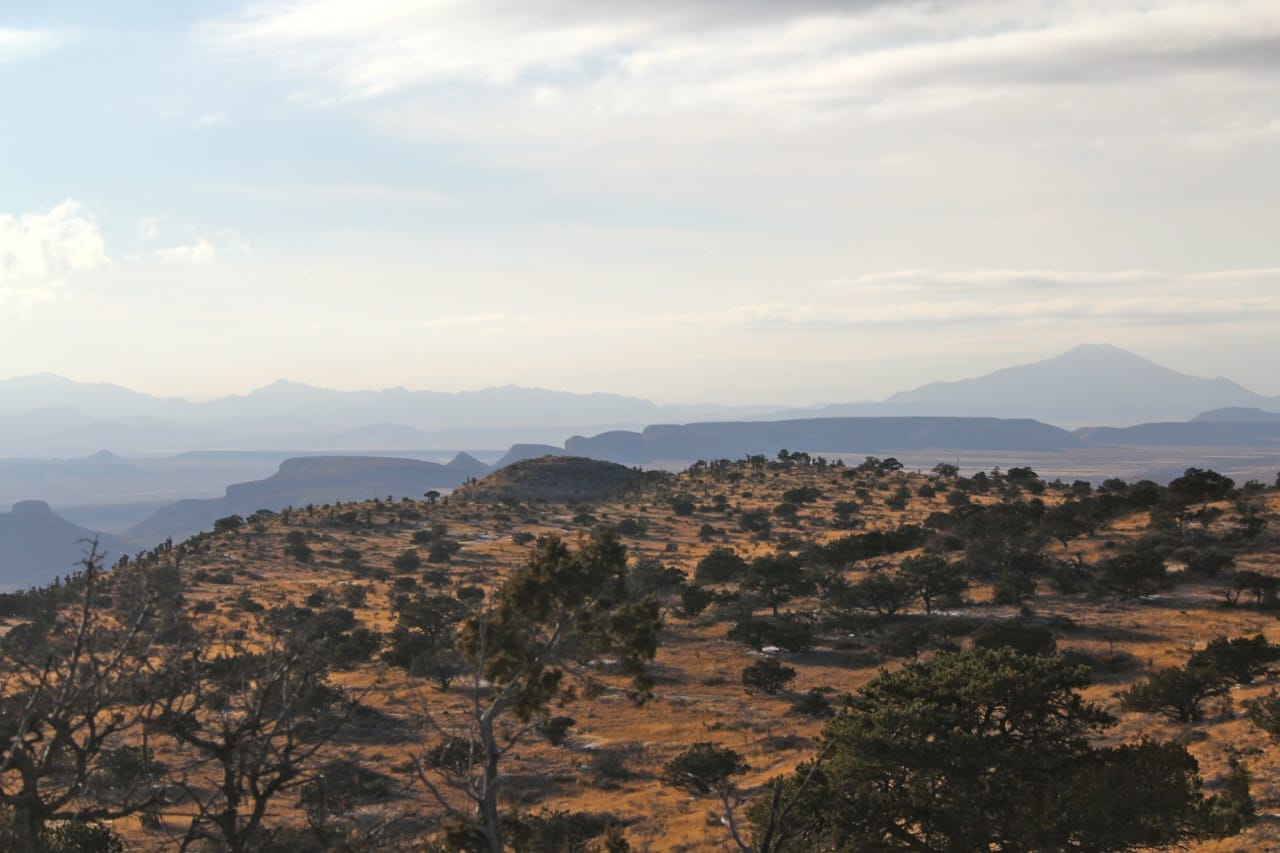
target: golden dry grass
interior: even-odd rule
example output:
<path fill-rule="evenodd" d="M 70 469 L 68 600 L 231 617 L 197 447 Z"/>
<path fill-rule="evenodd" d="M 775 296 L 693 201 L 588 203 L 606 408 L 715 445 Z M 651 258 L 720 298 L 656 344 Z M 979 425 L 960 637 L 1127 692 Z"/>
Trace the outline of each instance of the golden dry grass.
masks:
<path fill-rule="evenodd" d="M 654 699 L 642 707 L 630 702 L 620 684 L 596 700 L 571 702 L 561 712 L 578 720 L 565 747 L 556 748 L 530 737 L 505 766 L 508 800 L 512 806 L 612 814 L 626 825 L 626 834 L 635 849 L 706 851 L 730 849 L 712 798 L 693 798 L 657 783 L 661 765 L 694 741 L 715 741 L 741 752 L 751 765 L 745 789 L 788 771 L 811 753 L 822 722 L 792 713 L 789 697 L 746 697 L 738 679 L 755 654 L 725 639 L 726 623 L 708 615 L 687 619 L 668 611 L 664 639 L 653 668 L 658 681 Z M 215 613 L 198 618 L 227 626 L 243 620 L 233 601 L 243 589 L 264 605 L 301 604 L 311 593 L 357 583 L 371 588 L 366 604 L 354 610 L 363 624 L 383 632 L 391 627 L 392 578 L 359 577 L 338 561 L 343 549 L 355 548 L 365 566 L 387 570 L 416 530 L 441 522 L 463 546 L 447 569 L 454 581 L 494 588 L 509 568 L 525 561 L 530 549 L 513 541 L 512 534 L 577 536 L 579 508 L 537 504 L 508 507 L 443 500 L 436 505 L 378 502 L 342 506 L 370 524 L 336 525 L 332 506 L 297 510 L 264 526 L 212 537 L 205 552 L 182 559 L 189 605 L 211 602 Z M 1240 755 L 1252 771 L 1261 820 L 1241 836 L 1192 847 L 1206 852 L 1280 848 L 1280 750 L 1238 713 L 1242 700 L 1269 692 L 1274 681 L 1235 690 L 1232 703 L 1218 703 L 1204 723 L 1187 726 L 1120 711 L 1116 694 L 1153 667 L 1177 665 L 1212 636 L 1264 633 L 1279 641 L 1273 614 L 1247 607 L 1223 608 L 1219 582 L 1187 583 L 1155 599 L 1121 602 L 1057 596 L 1044 587 L 1032 602 L 1036 614 L 1074 627 L 1056 633 L 1060 649 L 1132 655 L 1136 667 L 1098 678 L 1087 694 L 1121 719 L 1109 738 L 1126 741 L 1143 735 L 1183 740 L 1198 760 L 1209 791 L 1222 781 L 1230 755 Z M 849 532 L 832 527 L 833 504 L 864 488 L 863 530 L 921 522 L 931 511 L 948 509 L 942 493 L 931 499 L 913 497 L 905 511 L 888 510 L 883 501 L 900 483 L 915 489 L 927 478 L 906 472 L 879 479 L 853 475 L 847 469 L 767 466 L 732 481 L 708 471 L 687 472 L 641 494 L 592 506 L 589 513 L 601 524 L 637 520 L 647 531 L 624 539 L 632 556 L 654 556 L 691 574 L 696 561 L 714 546 L 727 544 L 746 556 L 772 551 L 782 533 L 822 542 Z M 338 740 L 329 753 L 353 756 L 404 784 L 405 797 L 362 809 L 360 824 L 368 828 L 396 817 L 419 821 L 390 845 L 409 844 L 411 831 L 423 832 L 438 810 L 406 771 L 406 763 L 428 734 L 415 733 L 405 740 Z M 421 701 L 441 720 L 461 720 L 465 714 L 465 687 L 443 691 L 373 663 L 334 677 L 341 684 L 366 691 L 364 702 L 396 720 L 411 721 Z M 889 662 L 876 654 L 871 639 L 852 637 L 842 647 L 786 656 L 800 674 L 792 695 L 817 686 L 837 693 L 855 690 Z M 706 505 L 719 493 L 738 511 L 776 506 L 784 490 L 814 484 L 824 496 L 801 509 L 795 528 L 775 524 L 773 540 L 761 541 Z M 1064 549 L 1090 560 L 1143 531 L 1146 518 L 1136 514 Z M 169 850 L 174 839 L 125 819 L 115 826 L 137 850 Z M 282 556 L 285 533 L 304 529 L 317 557 L 304 566 Z M 1015 615 L 1015 608 L 990 605 L 989 589 L 976 588 L 968 613 L 1004 617 Z M 1273 548 L 1242 557 L 1240 565 L 1280 575 L 1280 557 Z M 669 496 L 688 493 L 700 509 L 680 518 L 670 510 Z M 196 572 L 232 571 L 234 585 L 191 582 Z M 273 820 L 295 823 L 299 818 L 289 796 L 276 804 Z M 1267 543 L 1280 525 L 1280 495 L 1265 496 L 1273 527 Z M 708 523 L 719 531 L 706 542 L 698 533 Z M 166 822 L 177 831 L 182 816 L 171 813 Z M 1062 498 L 1053 491 L 1043 497 L 1049 504 Z M 1231 523 L 1229 511 L 1216 524 Z"/>

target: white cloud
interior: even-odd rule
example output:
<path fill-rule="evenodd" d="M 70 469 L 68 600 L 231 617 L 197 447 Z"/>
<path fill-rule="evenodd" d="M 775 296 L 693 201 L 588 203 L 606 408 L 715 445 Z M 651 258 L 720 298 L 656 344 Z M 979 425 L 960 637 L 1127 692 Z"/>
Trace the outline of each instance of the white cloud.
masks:
<path fill-rule="evenodd" d="M 289 68 L 306 74 L 321 73 L 332 78 L 351 97 L 372 97 L 408 86 L 450 79 L 476 80 L 496 84 L 510 83 L 535 70 L 572 70 L 584 59 L 617 50 L 645 34 L 648 27 L 636 21 L 609 22 L 608 16 L 592 15 L 585 20 L 547 19 L 537 4 L 480 3 L 439 0 L 425 3 L 408 0 L 387 0 L 355 6 L 333 0 L 306 0 L 255 6 L 236 19 L 208 26 L 208 33 L 215 41 L 232 50 L 271 57 Z"/>
<path fill-rule="evenodd" d="M 201 28 L 202 36 L 224 56 L 264 63 L 280 71 L 299 106 L 343 110 L 385 134 L 414 143 L 458 145 L 469 165 L 494 165 L 538 176 L 553 192 L 659 200 L 740 214 L 758 213 L 810 233 L 836 219 L 873 224 L 858 229 L 871 266 L 902 265 L 921 244 L 936 252 L 914 263 L 1092 264 L 1121 265 L 1120 253 L 1067 259 L 1055 251 L 1086 233 L 1136 225 L 1134 258 L 1156 245 L 1155 232 L 1189 224 L 1169 222 L 1196 192 L 1198 217 L 1212 224 L 1246 202 L 1265 208 L 1276 200 L 1268 184 L 1238 177 L 1280 169 L 1274 136 L 1280 57 L 1280 7 L 1272 0 L 1217 3 L 1192 0 L 956 0 L 952 2 L 653 2 L 626 4 L 568 0 L 374 0 L 355 5 L 336 0 L 265 0 Z M 1023 254 L 975 252 L 968 229 Z M 1225 257 L 1159 258 L 1146 263 L 1218 265 Z M 1190 256 L 1215 242 L 1179 241 L 1173 250 Z M 1028 234 L 996 234 L 1000 216 Z M 1228 152 L 1235 163 L 1219 175 Z"/>
<path fill-rule="evenodd" d="M 159 234 L 160 223 L 158 219 L 154 217 L 142 217 L 137 224 L 137 232 L 140 237 L 146 240 L 154 240 Z"/>
<path fill-rule="evenodd" d="M 833 282 L 832 286 L 860 293 L 936 292 L 940 289 L 968 291 L 1003 290 L 1025 290 L 1123 286 L 1157 281 L 1168 276 L 1149 271 L 1132 270 L 1096 272 L 1026 269 L 980 269 L 961 271 L 918 270 L 912 269 L 865 275 L 850 281 Z"/>
<path fill-rule="evenodd" d="M 195 122 L 202 127 L 212 127 L 226 124 L 229 120 L 229 116 L 223 112 L 211 112 L 200 115 Z"/>
<path fill-rule="evenodd" d="M 1280 267 L 1270 268 L 1227 270 L 1201 273 L 1188 276 L 1191 281 L 1209 283 L 1223 282 L 1244 283 L 1260 283 L 1272 288 L 1280 284 Z"/>
<path fill-rule="evenodd" d="M 218 187 L 223 191 L 250 198 L 279 202 L 284 201 L 314 203 L 376 203 L 383 202 L 435 206 L 459 201 L 447 193 L 399 185 L 370 183 L 347 183 L 329 184 L 318 182 L 303 184 L 230 184 L 219 182 Z"/>
<path fill-rule="evenodd" d="M 482 313 L 480 314 L 453 314 L 437 316 L 424 321 L 421 326 L 432 331 L 441 331 L 505 333 L 515 328 L 527 327 L 536 322 L 536 318 L 503 313 Z"/>
<path fill-rule="evenodd" d="M 103 238 L 93 217 L 84 212 L 79 202 L 69 199 L 46 211 L 34 211 L 18 215 L 0 214 L 0 301 L 25 305 L 52 298 L 53 290 L 62 285 L 69 275 L 100 269 L 110 263 Z"/>
<path fill-rule="evenodd" d="M 345 98 L 372 98 L 407 89 L 462 82 L 512 89 L 541 103 L 575 92 L 611 112 L 628 113 L 694 109 L 717 105 L 769 113 L 812 114 L 853 101 L 904 109 L 914 93 L 929 92 L 927 103 L 951 106 L 998 95 L 1001 89 L 1142 78 L 1201 70 L 1280 68 L 1280 8 L 1265 0 L 1232 3 L 1119 1 L 1111 4 L 1029 2 L 922 4 L 781 4 L 744 11 L 743 4 L 605 4 L 577 1 L 511 3 L 500 0 L 373 0 L 356 6 L 334 0 L 290 0 L 255 4 L 238 17 L 209 25 L 205 32 L 226 50 L 269 58 L 317 86 L 329 85 Z"/>
<path fill-rule="evenodd" d="M 1053 327 L 1056 334 L 1073 334 L 1085 341 L 1094 328 L 1159 326 L 1228 328 L 1273 324 L 1280 319 L 1280 269 L 1230 270 L 1180 275 L 1153 271 L 975 270 L 962 271 L 898 271 L 867 276 L 858 281 L 894 283 L 890 286 L 828 289 L 829 301 L 792 300 L 740 304 L 704 311 L 618 314 L 585 318 L 564 312 L 555 314 L 465 313 L 437 315 L 421 324 L 439 335 L 477 333 L 522 334 L 534 330 L 581 338 L 585 324 L 594 334 L 651 337 L 694 334 L 713 336 L 756 333 L 875 332 L 927 331 L 954 328 L 1001 330 Z"/>
<path fill-rule="evenodd" d="M 162 264 L 170 265 L 207 265 L 215 259 L 217 252 L 213 244 L 205 238 L 200 238 L 194 244 L 177 246 L 158 250 L 154 253 L 155 258 Z"/>
<path fill-rule="evenodd" d="M 1084 330 L 1097 326 L 1252 326 L 1280 319 L 1280 269 L 1230 270 L 1190 274 L 1176 274 L 1138 271 L 1090 272 L 1047 270 L 982 269 L 965 271 L 932 271 L 908 270 L 870 275 L 830 291 L 836 301 L 827 304 L 783 302 L 736 306 L 705 318 L 713 325 L 743 331 L 833 331 L 962 326 L 1008 330 L 1012 327 L 1054 326 Z"/>
<path fill-rule="evenodd" d="M 0 62 L 15 61 L 30 58 L 58 47 L 66 40 L 66 36 L 60 33 L 48 30 L 26 30 L 0 27 Z"/>

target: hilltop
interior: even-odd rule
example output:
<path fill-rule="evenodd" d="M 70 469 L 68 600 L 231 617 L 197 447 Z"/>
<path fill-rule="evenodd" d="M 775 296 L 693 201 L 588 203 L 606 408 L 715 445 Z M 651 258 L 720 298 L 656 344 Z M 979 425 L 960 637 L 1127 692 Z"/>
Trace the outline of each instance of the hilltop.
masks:
<path fill-rule="evenodd" d="M 513 462 L 481 480 L 463 486 L 455 494 L 455 500 L 488 503 L 528 503 L 535 502 L 565 504 L 582 503 L 596 503 L 619 497 L 626 492 L 638 490 L 642 485 L 666 478 L 666 474 L 642 471 L 611 462 L 576 456 L 545 455 Z"/>

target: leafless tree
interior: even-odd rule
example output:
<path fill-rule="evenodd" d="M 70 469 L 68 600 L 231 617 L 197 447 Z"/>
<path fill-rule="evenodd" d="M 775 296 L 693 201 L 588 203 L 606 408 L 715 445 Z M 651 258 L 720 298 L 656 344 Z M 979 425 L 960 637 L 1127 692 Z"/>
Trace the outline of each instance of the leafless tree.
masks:
<path fill-rule="evenodd" d="M 46 822 L 58 820 L 109 820 L 137 812 L 159 801 L 162 788 L 153 774 L 144 725 L 159 712 L 160 696 L 155 686 L 167 683 L 174 656 L 156 641 L 159 624 L 156 594 L 143 568 L 122 569 L 130 583 L 102 572 L 103 555 L 94 540 L 79 564 L 82 570 L 64 583 L 29 594 L 43 604 L 31 620 L 13 628 L 0 642 L 0 803 L 11 811 L 8 843 L 18 850 L 35 850 Z M 124 756 L 134 764 L 128 774 L 117 772 Z"/>
<path fill-rule="evenodd" d="M 220 649 L 215 656 L 196 650 L 183 663 L 184 690 L 173 691 L 154 725 L 155 731 L 173 739 L 190 760 L 176 771 L 177 783 L 196 810 L 179 847 L 183 850 L 202 840 L 217 840 L 233 853 L 249 849 L 262 835 L 269 805 L 282 794 L 305 783 L 320 754 L 345 725 L 358 702 L 328 682 L 328 667 L 323 655 L 305 642 L 292 642 L 265 629 L 254 634 L 261 641 L 256 647 L 230 637 L 204 647 Z"/>

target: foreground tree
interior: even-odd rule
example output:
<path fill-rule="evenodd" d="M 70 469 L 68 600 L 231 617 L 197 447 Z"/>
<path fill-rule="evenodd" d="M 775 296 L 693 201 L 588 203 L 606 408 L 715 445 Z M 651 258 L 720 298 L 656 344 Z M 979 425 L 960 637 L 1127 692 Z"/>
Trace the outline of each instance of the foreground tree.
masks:
<path fill-rule="evenodd" d="M 881 672 L 824 729 L 822 753 L 748 809 L 757 850 L 913 850 L 917 851 L 1126 850 L 1175 842 L 1201 832 L 1203 805 L 1195 760 L 1178 744 L 1149 742 L 1113 747 L 1094 747 L 1089 738 L 1114 723 L 1111 717 L 1079 696 L 1088 674 L 1056 657 L 1020 656 L 1009 650 L 944 653 L 894 672 Z M 778 804 L 785 802 L 786 814 L 780 818 Z"/>
<path fill-rule="evenodd" d="M 250 849 L 263 839 L 268 807 L 284 793 L 303 785 L 319 761 L 319 753 L 342 728 L 357 704 L 328 683 L 328 664 L 304 632 L 288 640 L 269 636 L 253 649 L 226 638 L 221 653 L 207 659 L 197 651 L 188 658 L 179 676 L 180 689 L 174 690 L 153 728 L 174 741 L 188 761 L 178 769 L 177 783 L 197 811 L 180 843 L 180 850 L 210 840 L 233 853 Z"/>
<path fill-rule="evenodd" d="M 130 567 L 128 580 L 102 576 L 102 555 L 93 542 L 81 563 L 83 571 L 62 588 L 45 590 L 44 610 L 0 639 L 0 805 L 9 809 L 8 825 L 0 828 L 0 847 L 22 851 L 36 850 L 46 822 L 68 820 L 83 822 L 113 819 L 137 812 L 158 801 L 161 786 L 150 777 L 151 763 L 142 728 L 158 711 L 156 686 L 164 680 L 171 661 L 155 641 L 161 625 L 153 585 L 144 571 Z M 123 739 L 136 737 L 143 744 L 134 770 L 126 779 L 112 771 L 123 752 L 114 746 Z"/>
<path fill-rule="evenodd" d="M 437 734 L 437 742 L 417 757 L 415 776 L 455 822 L 452 843 L 470 850 L 501 851 L 507 848 L 499 802 L 502 760 L 550 716 L 552 704 L 583 692 L 589 696 L 607 688 L 600 677 L 606 667 L 629 677 L 633 699 L 646 700 L 652 687 L 645 668 L 656 652 L 661 622 L 658 602 L 650 596 L 636 601 L 628 592 L 626 551 L 611 530 L 598 530 L 574 551 L 554 537 L 541 544 L 522 568 L 511 575 L 498 590 L 490 607 L 465 622 L 458 637 L 458 649 L 471 668 L 470 709 L 465 729 L 453 729 L 426 713 L 427 725 Z"/>

